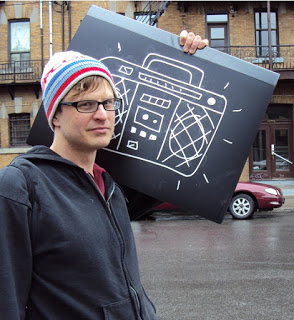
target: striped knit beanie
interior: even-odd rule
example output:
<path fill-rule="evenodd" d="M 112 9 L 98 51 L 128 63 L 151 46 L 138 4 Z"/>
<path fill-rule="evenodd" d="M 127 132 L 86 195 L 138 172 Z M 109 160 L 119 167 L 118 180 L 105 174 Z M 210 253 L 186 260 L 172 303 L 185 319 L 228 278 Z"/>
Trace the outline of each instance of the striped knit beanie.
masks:
<path fill-rule="evenodd" d="M 96 75 L 104 77 L 110 84 L 113 89 L 115 97 L 118 97 L 114 81 L 107 67 L 101 62 L 93 58 L 74 51 L 68 51 L 64 52 L 58 52 L 54 54 L 45 66 L 41 79 L 41 83 L 43 98 L 43 103 L 48 122 L 51 129 L 54 130 L 53 127 L 52 120 L 59 104 L 74 85 L 84 78 L 89 76 Z"/>

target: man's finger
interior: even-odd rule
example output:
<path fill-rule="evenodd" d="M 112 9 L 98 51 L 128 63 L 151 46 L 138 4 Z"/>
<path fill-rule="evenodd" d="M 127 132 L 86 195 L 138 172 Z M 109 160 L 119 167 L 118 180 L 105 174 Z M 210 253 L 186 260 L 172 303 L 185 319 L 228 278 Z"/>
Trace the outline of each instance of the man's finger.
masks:
<path fill-rule="evenodd" d="M 193 51 L 194 49 L 195 44 L 193 44 L 195 38 L 195 34 L 193 32 L 189 32 L 187 35 L 183 50 L 187 53 L 191 50 Z M 194 46 L 193 47 L 193 48 L 190 47 Z"/>
<path fill-rule="evenodd" d="M 180 34 L 180 45 L 183 46 L 184 46 L 185 43 L 188 35 L 188 32 L 185 30 L 183 30 Z"/>
<path fill-rule="evenodd" d="M 189 51 L 190 54 L 194 54 L 199 47 L 201 43 L 201 37 L 199 35 L 195 35 L 197 36 L 194 36 L 194 38 L 191 44 Z"/>
<path fill-rule="evenodd" d="M 206 39 L 204 39 L 199 43 L 198 48 L 198 49 L 202 49 L 207 46 L 209 46 L 209 41 Z"/>

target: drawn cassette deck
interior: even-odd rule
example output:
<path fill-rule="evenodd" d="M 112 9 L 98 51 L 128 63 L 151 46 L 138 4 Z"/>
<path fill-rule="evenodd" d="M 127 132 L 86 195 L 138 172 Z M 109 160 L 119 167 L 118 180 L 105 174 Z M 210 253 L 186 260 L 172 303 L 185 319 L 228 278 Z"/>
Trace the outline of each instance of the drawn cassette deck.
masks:
<path fill-rule="evenodd" d="M 116 115 L 115 132 L 110 144 L 106 150 L 164 167 L 186 177 L 191 176 L 197 171 L 212 142 L 225 111 L 227 102 L 224 96 L 201 88 L 204 72 L 198 68 L 167 57 L 155 54 L 149 54 L 144 61 L 142 67 L 117 57 L 108 57 L 101 59 L 110 69 L 123 102 L 122 107 Z"/>

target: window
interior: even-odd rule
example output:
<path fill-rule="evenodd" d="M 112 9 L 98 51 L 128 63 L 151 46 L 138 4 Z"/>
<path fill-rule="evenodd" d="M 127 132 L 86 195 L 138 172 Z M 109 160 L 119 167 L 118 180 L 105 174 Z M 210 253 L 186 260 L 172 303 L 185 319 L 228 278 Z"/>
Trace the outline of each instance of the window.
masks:
<path fill-rule="evenodd" d="M 267 12 L 255 12 L 255 22 L 256 40 L 257 52 L 257 56 L 267 57 L 269 56 L 268 39 L 268 32 L 270 28 L 271 37 L 272 49 L 273 54 L 277 54 L 277 46 L 278 42 L 277 35 L 278 35 L 277 30 L 277 17 L 276 12 L 271 12 L 270 15 L 270 27 L 269 29 L 268 22 L 268 17 Z"/>
<path fill-rule="evenodd" d="M 256 171 L 267 170 L 267 164 L 266 145 L 266 131 L 264 130 L 259 130 L 253 144 L 253 171 Z"/>
<path fill-rule="evenodd" d="M 10 114 L 9 116 L 10 138 L 10 146 L 14 147 L 17 146 L 27 146 L 26 141 L 30 131 L 30 114 L 28 113 L 22 113 L 18 114 Z"/>
<path fill-rule="evenodd" d="M 227 29 L 228 21 L 228 15 L 226 14 L 207 14 L 206 18 L 207 26 L 208 37 L 210 44 L 210 46 L 218 50 L 222 51 L 227 52 L 228 40 L 228 27 Z"/>
<path fill-rule="evenodd" d="M 24 70 L 30 67 L 30 22 L 28 21 L 10 21 L 10 61 L 17 69 L 17 71 Z"/>
<path fill-rule="evenodd" d="M 269 120 L 282 121 L 291 122 L 292 120 L 292 105 L 286 104 L 270 104 L 267 109 L 264 116 L 263 121 L 267 122 Z"/>

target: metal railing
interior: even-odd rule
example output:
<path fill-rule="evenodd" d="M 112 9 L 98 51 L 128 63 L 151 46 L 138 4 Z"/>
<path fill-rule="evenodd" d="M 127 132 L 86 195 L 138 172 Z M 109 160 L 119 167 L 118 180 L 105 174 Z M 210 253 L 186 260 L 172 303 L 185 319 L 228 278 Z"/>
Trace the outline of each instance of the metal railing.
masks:
<path fill-rule="evenodd" d="M 35 82 L 40 80 L 42 73 L 43 66 L 42 65 L 42 61 L 38 60 L 27 60 L 25 61 L 15 61 L 7 63 L 0 63 L 0 82 L 9 80 L 10 82 L 33 81 Z"/>
<path fill-rule="evenodd" d="M 257 65 L 265 68 L 270 69 L 271 64 L 273 70 L 294 70 L 294 45 L 280 45 L 278 46 L 272 46 L 272 61 L 270 61 L 269 48 L 268 46 L 232 46 L 214 47 L 217 49 L 233 56 Z"/>
<path fill-rule="evenodd" d="M 0 82 L 14 82 L 18 83 L 23 82 L 39 82 L 42 74 L 42 61 L 38 60 L 30 60 L 26 61 L 18 61 L 6 63 L 0 63 Z M 269 53 L 269 48 L 264 46 L 228 46 L 224 47 L 214 47 L 217 49 L 233 56 L 254 64 L 268 69 L 270 68 Z M 272 68 L 277 71 L 288 70 L 294 70 L 294 45 L 281 45 L 272 47 Z"/>
<path fill-rule="evenodd" d="M 148 1 L 146 5 L 140 13 L 141 14 L 136 16 L 136 20 L 142 23 L 151 25 L 152 26 L 156 25 L 158 21 L 162 14 L 163 14 L 170 3 L 170 1 Z"/>

